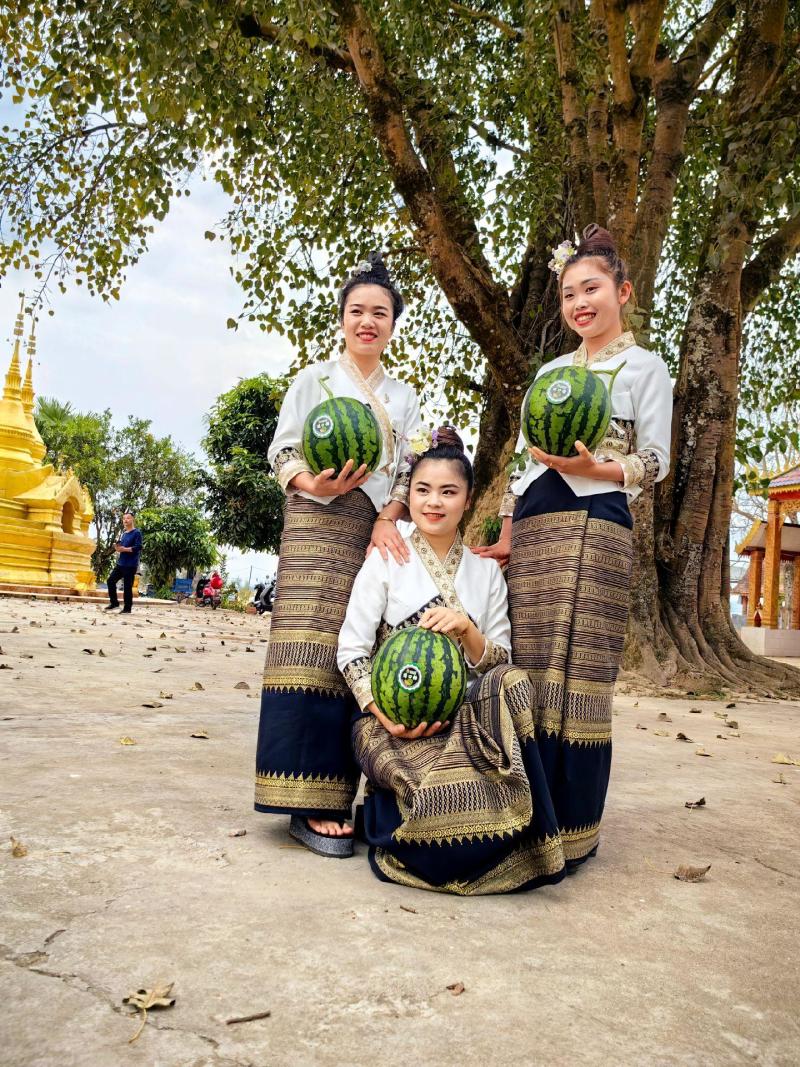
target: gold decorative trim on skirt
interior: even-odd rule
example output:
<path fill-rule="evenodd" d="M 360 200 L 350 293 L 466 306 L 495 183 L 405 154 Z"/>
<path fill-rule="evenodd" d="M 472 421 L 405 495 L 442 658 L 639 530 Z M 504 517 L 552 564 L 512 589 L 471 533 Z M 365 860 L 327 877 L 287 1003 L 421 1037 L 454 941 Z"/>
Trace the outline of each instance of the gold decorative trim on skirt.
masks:
<path fill-rule="evenodd" d="M 255 779 L 255 803 L 264 807 L 285 808 L 293 808 L 298 807 L 316 809 L 343 810 L 349 808 L 353 799 L 353 783 L 345 779 L 340 780 L 302 775 L 298 777 L 258 772 Z"/>
<path fill-rule="evenodd" d="M 355 576 L 363 564 L 375 517 L 375 510 L 369 498 L 359 489 L 323 505 L 296 495 L 288 497 L 281 544 L 275 597 L 263 681 L 263 688 L 283 691 L 294 689 L 341 697 L 349 695 L 349 690 L 336 664 L 337 643 Z"/>
<path fill-rule="evenodd" d="M 533 879 L 556 874 L 563 869 L 565 857 L 560 838 L 553 837 L 537 842 L 528 842 L 513 851 L 491 870 L 472 882 L 453 881 L 439 885 L 433 885 L 414 875 L 393 855 L 381 849 L 376 849 L 374 855 L 375 863 L 386 877 L 392 881 L 405 886 L 437 892 L 466 896 L 508 893 L 518 889 Z"/>
<path fill-rule="evenodd" d="M 563 847 L 563 853 L 566 860 L 576 860 L 584 858 L 598 845 L 600 833 L 600 822 L 591 826 L 570 830 L 561 830 L 561 839 Z"/>

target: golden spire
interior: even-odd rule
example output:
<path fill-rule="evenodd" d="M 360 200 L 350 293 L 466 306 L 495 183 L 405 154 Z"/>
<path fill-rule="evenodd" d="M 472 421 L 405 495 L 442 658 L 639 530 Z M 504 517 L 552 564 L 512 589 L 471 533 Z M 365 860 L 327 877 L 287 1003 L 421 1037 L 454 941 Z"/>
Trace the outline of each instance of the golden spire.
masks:
<path fill-rule="evenodd" d="M 27 346 L 28 359 L 25 377 L 21 392 L 21 399 L 25 410 L 28 414 L 32 413 L 34 404 L 34 394 L 32 382 L 33 364 L 33 360 L 36 353 L 36 339 L 35 335 L 36 323 L 35 315 L 32 319 L 32 324 Z"/>
<path fill-rule="evenodd" d="M 21 383 L 20 347 L 24 329 L 24 293 L 20 293 L 20 309 L 17 315 L 14 331 L 15 339 L 11 362 L 5 380 L 5 386 L 3 396 L 5 400 L 21 400 Z"/>

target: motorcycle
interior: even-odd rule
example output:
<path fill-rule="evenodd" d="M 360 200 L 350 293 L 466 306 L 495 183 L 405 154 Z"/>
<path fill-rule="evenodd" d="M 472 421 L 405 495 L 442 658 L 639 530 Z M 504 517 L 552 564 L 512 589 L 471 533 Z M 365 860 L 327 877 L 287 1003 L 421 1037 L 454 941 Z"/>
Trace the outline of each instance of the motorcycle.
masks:
<path fill-rule="evenodd" d="M 209 582 L 202 590 L 202 596 L 198 602 L 198 606 L 203 607 L 210 606 L 214 611 L 221 606 L 221 589 L 215 589 Z"/>
<path fill-rule="evenodd" d="M 275 578 L 271 582 L 263 583 L 260 582 L 255 585 L 251 606 L 255 607 L 259 614 L 263 614 L 272 611 L 273 605 L 275 585 Z"/>

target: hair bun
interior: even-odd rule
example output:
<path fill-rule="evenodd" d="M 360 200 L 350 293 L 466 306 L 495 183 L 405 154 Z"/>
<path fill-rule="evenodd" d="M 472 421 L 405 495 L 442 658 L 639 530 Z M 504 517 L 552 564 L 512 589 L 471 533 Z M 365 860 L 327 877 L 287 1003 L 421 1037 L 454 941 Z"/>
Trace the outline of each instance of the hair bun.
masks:
<path fill-rule="evenodd" d="M 465 451 L 463 442 L 460 436 L 452 426 L 445 425 L 436 429 L 436 433 L 437 447 L 449 446 L 457 449 L 463 453 Z"/>
<path fill-rule="evenodd" d="M 577 251 L 583 255 L 605 252 L 617 252 L 616 242 L 610 232 L 595 223 L 591 223 L 584 228 Z"/>

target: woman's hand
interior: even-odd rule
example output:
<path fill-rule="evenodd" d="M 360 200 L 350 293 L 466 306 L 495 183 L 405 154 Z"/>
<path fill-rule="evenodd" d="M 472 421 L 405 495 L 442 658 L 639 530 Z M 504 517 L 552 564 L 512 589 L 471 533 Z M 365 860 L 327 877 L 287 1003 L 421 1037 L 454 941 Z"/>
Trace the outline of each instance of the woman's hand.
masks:
<path fill-rule="evenodd" d="M 457 639 L 465 638 L 470 626 L 470 619 L 465 615 L 445 607 L 435 607 L 426 610 L 420 619 L 418 625 L 422 628 L 429 629 L 434 632 L 446 634 Z"/>
<path fill-rule="evenodd" d="M 398 564 L 404 564 L 410 559 L 410 552 L 394 521 L 388 518 L 378 517 L 374 524 L 370 543 L 367 550 L 367 557 L 373 549 L 377 549 L 384 560 L 388 560 L 389 552 Z"/>
<path fill-rule="evenodd" d="M 534 460 L 551 468 L 563 474 L 617 482 L 622 485 L 624 477 L 621 465 L 617 461 L 598 462 L 586 446 L 580 441 L 576 441 L 575 446 L 578 455 L 565 458 L 551 455 L 533 445 L 529 451 Z"/>
<path fill-rule="evenodd" d="M 342 495 L 353 489 L 358 488 L 366 482 L 370 475 L 365 463 L 354 470 L 353 460 L 348 460 L 337 477 L 334 468 L 324 470 L 315 476 L 309 475 L 310 480 L 308 487 L 304 484 L 297 486 L 315 496 L 330 497 Z"/>
<path fill-rule="evenodd" d="M 510 559 L 511 549 L 511 539 L 510 535 L 501 537 L 494 545 L 484 546 L 472 547 L 471 551 L 477 555 L 486 558 L 495 559 L 501 567 L 506 567 Z"/>
<path fill-rule="evenodd" d="M 449 723 L 435 722 L 430 725 L 423 723 L 412 729 L 393 722 L 379 709 L 373 700 L 364 710 L 371 713 L 392 736 L 407 739 L 414 739 L 433 736 L 441 731 Z"/>

